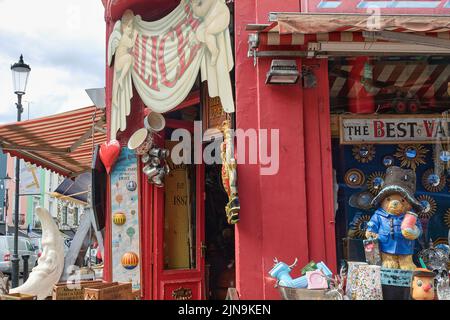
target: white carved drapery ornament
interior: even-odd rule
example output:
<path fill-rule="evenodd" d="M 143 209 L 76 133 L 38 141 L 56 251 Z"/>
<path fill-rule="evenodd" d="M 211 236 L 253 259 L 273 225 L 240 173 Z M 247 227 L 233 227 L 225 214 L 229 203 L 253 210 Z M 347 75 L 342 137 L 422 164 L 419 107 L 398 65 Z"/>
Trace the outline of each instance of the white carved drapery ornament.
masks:
<path fill-rule="evenodd" d="M 121 20 L 117 21 L 109 40 L 108 51 L 108 64 L 112 64 L 114 54 L 114 73 L 111 118 L 111 139 L 115 139 L 118 131 L 126 130 L 126 118 L 131 112 L 130 100 L 133 96 L 132 83 L 146 106 L 155 112 L 162 113 L 170 111 L 183 101 L 189 93 L 200 71 L 202 81 L 208 81 L 209 97 L 219 96 L 225 112 L 231 113 L 235 110 L 229 73 L 234 66 L 229 30 L 230 12 L 223 0 L 182 0 L 178 7 L 168 15 L 158 21 L 146 22 L 127 9 Z"/>

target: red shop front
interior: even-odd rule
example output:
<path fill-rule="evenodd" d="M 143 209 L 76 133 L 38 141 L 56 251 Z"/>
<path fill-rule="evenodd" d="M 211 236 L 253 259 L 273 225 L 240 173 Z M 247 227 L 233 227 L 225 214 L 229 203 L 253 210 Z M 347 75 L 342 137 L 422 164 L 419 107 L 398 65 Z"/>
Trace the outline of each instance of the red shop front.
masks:
<path fill-rule="evenodd" d="M 116 213 L 130 214 L 117 211 L 126 200 L 118 196 L 121 180 L 130 182 L 125 175 L 110 175 L 108 182 L 104 273 L 108 280 L 127 281 L 127 270 L 135 270 L 130 278 L 146 299 L 223 299 L 227 288 L 236 287 L 240 299 L 279 299 L 279 294 L 268 274 L 274 263 L 274 258 L 288 263 L 298 258 L 298 265 L 304 265 L 311 261 L 324 261 L 333 272 L 337 271 L 338 259 L 336 239 L 333 160 L 332 155 L 332 119 L 330 109 L 330 87 L 329 58 L 334 56 L 359 57 L 351 61 L 354 74 L 361 73 L 367 61 L 367 56 L 380 55 L 384 49 L 372 39 L 371 53 L 367 53 L 367 40 L 362 29 L 347 27 L 342 17 L 328 16 L 338 20 L 333 29 L 325 30 L 322 15 L 309 15 L 311 32 L 304 32 L 297 27 L 298 13 L 368 13 L 360 1 L 282 1 L 236 0 L 227 4 L 231 14 L 230 30 L 235 69 L 230 73 L 236 110 L 227 115 L 217 110 L 217 102 L 206 93 L 205 84 L 198 80 L 193 81 L 188 96 L 164 114 L 166 125 L 153 142 L 162 149 L 174 147 L 167 141 L 176 129 L 184 128 L 194 136 L 198 132 L 194 120 L 217 122 L 229 118 L 235 129 L 263 131 L 279 130 L 279 157 L 276 174 L 262 174 L 268 165 L 264 161 L 239 163 L 237 167 L 241 219 L 235 224 L 228 224 L 223 207 L 228 203 L 220 179 L 220 166 L 198 164 L 181 167 L 169 164 L 172 174 L 166 177 L 165 187 L 160 188 L 147 181 L 142 161 L 134 158 L 134 165 L 127 167 L 127 152 L 123 152 L 115 169 L 133 173 L 137 188 L 131 184 L 127 191 L 133 190 L 137 205 L 128 225 L 114 224 Z M 181 1 L 104 1 L 107 27 L 107 47 L 117 22 L 129 8 L 144 21 L 157 21 L 166 17 L 179 5 Z M 117 139 L 125 149 L 133 134 L 142 127 L 149 108 L 153 110 L 155 106 L 144 102 L 137 89 L 132 87 L 131 114 L 126 117 L 126 129 L 118 131 Z M 267 74 L 274 59 L 293 60 L 297 70 L 303 74 L 312 74 L 313 84 L 307 82 L 304 77 L 296 85 L 272 85 L 267 83 Z M 399 56 L 411 51 L 419 55 L 435 50 L 434 54 L 447 55 L 449 50 L 426 42 L 438 40 L 440 36 L 422 34 L 422 44 L 399 40 L 389 48 Z M 361 90 L 348 101 L 350 111 L 356 113 L 374 113 L 369 95 Z M 382 8 L 382 14 L 412 14 L 428 10 L 429 14 L 446 13 L 443 0 L 438 8 Z M 111 130 L 114 68 L 108 65 L 106 69 L 106 88 L 108 124 Z M 125 254 L 119 253 L 122 239 L 131 249 Z M 187 218 L 183 220 L 173 213 L 181 212 Z M 386 29 L 388 35 L 404 33 Z M 299 276 L 299 270 L 294 270 L 292 276 Z M 274 142 L 269 140 L 268 151 Z"/>

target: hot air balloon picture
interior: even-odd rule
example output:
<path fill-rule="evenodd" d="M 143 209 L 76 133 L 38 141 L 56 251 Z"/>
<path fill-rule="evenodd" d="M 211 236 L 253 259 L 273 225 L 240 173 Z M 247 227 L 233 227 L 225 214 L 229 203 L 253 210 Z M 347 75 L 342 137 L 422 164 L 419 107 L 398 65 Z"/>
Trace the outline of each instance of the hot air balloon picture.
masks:
<path fill-rule="evenodd" d="M 124 268 L 128 270 L 132 270 L 137 266 L 139 262 L 139 258 L 137 254 L 133 252 L 127 252 L 122 256 L 121 261 L 121 263 Z"/>
<path fill-rule="evenodd" d="M 116 195 L 115 199 L 119 206 L 119 209 L 123 200 L 123 198 L 122 193 L 121 195 L 120 193 Z"/>
<path fill-rule="evenodd" d="M 135 234 L 135 229 L 133 227 L 129 227 L 126 231 L 126 232 L 130 239 L 130 246 L 132 243 L 132 241 Z"/>

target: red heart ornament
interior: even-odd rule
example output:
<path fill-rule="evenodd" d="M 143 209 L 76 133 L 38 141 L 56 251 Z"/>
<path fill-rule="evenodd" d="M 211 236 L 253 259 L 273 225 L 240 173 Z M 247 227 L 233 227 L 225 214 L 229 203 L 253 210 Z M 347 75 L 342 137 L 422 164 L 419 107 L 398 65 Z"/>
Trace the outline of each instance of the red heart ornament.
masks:
<path fill-rule="evenodd" d="M 116 161 L 119 156 L 121 151 L 121 147 L 119 142 L 116 140 L 112 140 L 108 142 L 104 142 L 100 147 L 99 154 L 101 160 L 105 167 L 108 174 L 109 174 Z"/>

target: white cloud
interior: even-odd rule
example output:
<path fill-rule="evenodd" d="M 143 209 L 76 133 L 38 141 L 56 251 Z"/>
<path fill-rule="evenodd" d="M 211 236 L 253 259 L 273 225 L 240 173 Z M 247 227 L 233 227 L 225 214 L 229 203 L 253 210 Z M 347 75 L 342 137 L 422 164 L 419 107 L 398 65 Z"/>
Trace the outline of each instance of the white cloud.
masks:
<path fill-rule="evenodd" d="M 83 89 L 104 86 L 105 28 L 103 5 L 100 0 L 42 0 L 38 1 L 20 0 L 2 0 L 0 4 L 0 123 L 14 121 L 16 116 L 15 102 L 17 97 L 13 94 L 10 65 L 17 61 L 22 52 L 25 60 L 32 68 L 26 94 L 23 99 L 30 102 L 30 114 L 31 118 L 57 113 L 93 104 Z M 23 118 L 27 118 L 27 103 L 24 103 L 25 111 Z"/>

